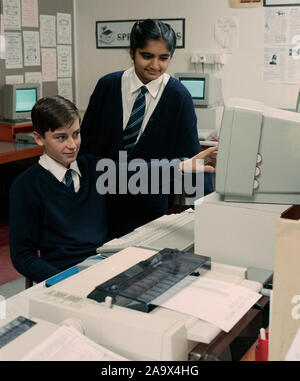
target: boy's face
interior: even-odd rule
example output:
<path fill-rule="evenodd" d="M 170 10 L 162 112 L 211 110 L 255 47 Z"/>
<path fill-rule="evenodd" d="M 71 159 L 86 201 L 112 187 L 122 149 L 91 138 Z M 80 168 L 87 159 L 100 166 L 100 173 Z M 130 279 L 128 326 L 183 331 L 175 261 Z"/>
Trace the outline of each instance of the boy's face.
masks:
<path fill-rule="evenodd" d="M 54 131 L 48 130 L 45 134 L 45 138 L 36 132 L 34 132 L 34 137 L 37 144 L 44 147 L 45 153 L 55 160 L 63 165 L 68 168 L 71 163 L 76 160 L 78 152 L 80 147 L 81 141 L 79 120 L 78 119 L 70 126 L 64 126 L 59 128 Z"/>

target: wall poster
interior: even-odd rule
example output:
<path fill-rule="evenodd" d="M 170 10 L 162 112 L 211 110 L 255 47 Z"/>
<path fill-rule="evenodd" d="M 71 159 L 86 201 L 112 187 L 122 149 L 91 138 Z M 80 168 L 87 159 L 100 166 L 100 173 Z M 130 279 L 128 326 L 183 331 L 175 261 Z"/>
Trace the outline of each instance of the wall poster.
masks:
<path fill-rule="evenodd" d="M 134 23 L 139 20 L 111 20 L 109 21 L 96 21 L 96 45 L 97 49 L 118 48 L 128 48 L 130 43 L 130 33 Z M 159 19 L 162 21 L 169 24 L 174 29 L 177 39 L 176 48 L 185 48 L 185 18 L 177 18 L 175 19 Z"/>

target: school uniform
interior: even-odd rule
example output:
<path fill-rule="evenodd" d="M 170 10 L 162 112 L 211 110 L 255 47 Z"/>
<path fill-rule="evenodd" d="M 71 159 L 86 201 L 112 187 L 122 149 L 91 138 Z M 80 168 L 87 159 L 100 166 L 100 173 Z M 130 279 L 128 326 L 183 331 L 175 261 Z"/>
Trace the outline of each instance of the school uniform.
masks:
<path fill-rule="evenodd" d="M 157 79 L 145 85 L 148 90 L 146 94 L 146 110 L 142 128 L 135 145 L 128 153 L 128 160 L 139 158 L 149 162 L 153 159 L 171 159 L 185 157 L 192 157 L 201 151 L 197 130 L 197 121 L 191 96 L 187 89 L 174 78 L 165 73 Z M 126 71 L 120 71 L 106 75 L 99 80 L 91 97 L 81 125 L 81 131 L 82 141 L 80 153 L 91 153 L 98 156 L 110 158 L 116 162 L 119 158 L 119 152 L 123 147 L 123 132 L 130 115 L 130 109 L 143 83 L 138 79 L 133 67 Z M 110 206 L 110 225 L 114 230 L 115 235 L 119 236 L 162 215 L 167 211 L 168 199 L 166 195 L 128 195 L 113 197 Z M 204 193 L 207 194 L 213 191 L 210 174 L 205 174 L 205 186 Z"/>
<path fill-rule="evenodd" d="M 90 155 L 85 155 L 78 158 L 77 162 L 71 163 L 72 175 L 74 183 L 74 190 L 66 186 L 64 178 L 67 169 L 47 155 L 43 155 L 40 159 L 39 163 L 30 168 L 17 177 L 10 188 L 10 209 L 9 232 L 11 257 L 13 265 L 20 273 L 36 282 L 44 280 L 82 261 L 86 258 L 96 253 L 96 248 L 102 245 L 107 239 L 107 210 L 104 196 L 97 193 L 95 184 L 98 176 L 96 169 L 96 159 Z"/>

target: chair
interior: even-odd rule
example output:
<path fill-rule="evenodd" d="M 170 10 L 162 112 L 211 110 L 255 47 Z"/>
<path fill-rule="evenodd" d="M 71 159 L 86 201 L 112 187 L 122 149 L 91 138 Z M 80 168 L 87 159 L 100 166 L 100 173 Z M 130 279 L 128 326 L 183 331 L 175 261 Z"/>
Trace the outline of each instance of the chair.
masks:
<path fill-rule="evenodd" d="M 25 289 L 27 289 L 33 286 L 33 282 L 30 278 L 26 277 L 25 280 Z"/>
<path fill-rule="evenodd" d="M 33 286 L 33 280 L 28 277 L 25 277 L 25 289 L 29 288 Z M 41 258 L 40 250 L 39 249 L 37 253 L 39 258 Z"/>

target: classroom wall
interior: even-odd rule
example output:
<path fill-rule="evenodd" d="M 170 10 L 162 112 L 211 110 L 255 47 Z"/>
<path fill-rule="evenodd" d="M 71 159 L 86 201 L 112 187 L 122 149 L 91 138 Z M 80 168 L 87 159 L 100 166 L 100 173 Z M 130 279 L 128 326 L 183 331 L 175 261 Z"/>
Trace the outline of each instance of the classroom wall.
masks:
<path fill-rule="evenodd" d="M 55 15 L 59 12 L 60 13 L 64 13 L 71 14 L 72 23 L 74 23 L 73 6 L 74 0 L 38 0 L 38 7 L 39 15 Z M 23 66 L 23 68 L 15 69 L 6 69 L 5 60 L 0 59 L 0 115 L 2 110 L 1 108 L 2 104 L 2 94 L 1 90 L 5 84 L 5 77 L 12 75 L 24 75 L 25 78 L 25 72 L 42 72 L 42 66 Z M 42 92 L 43 96 L 49 95 L 53 95 L 57 94 L 58 90 L 57 85 L 57 81 L 52 81 L 50 82 L 43 82 L 42 88 Z M 73 74 L 72 78 L 73 92 L 73 99 L 75 95 L 75 77 L 74 73 L 75 69 L 74 50 L 74 32 L 72 27 L 72 70 Z M 5 32 L 13 32 L 34 31 L 40 31 L 40 19 L 39 22 L 39 27 L 24 27 L 22 26 L 21 30 L 8 30 Z M 22 50 L 24 56 L 24 49 L 23 36 L 22 39 Z M 0 0 L 0 5 L 2 8 L 2 1 Z M 42 57 L 40 57 L 40 61 L 42 65 Z"/>
<path fill-rule="evenodd" d="M 168 70 L 171 75 L 180 71 L 194 71 L 194 67 L 190 62 L 190 54 L 199 51 L 209 52 L 219 50 L 214 40 L 214 27 L 217 16 L 236 16 L 239 21 L 239 46 L 236 52 L 225 55 L 226 63 L 216 74 L 222 78 L 224 101 L 233 96 L 264 101 L 267 105 L 294 109 L 300 84 L 278 84 L 264 82 L 262 78 L 263 72 L 263 38 L 264 8 L 252 8 L 234 9 L 228 7 L 228 0 L 154 0 L 150 1 L 144 0 L 75 0 L 77 31 L 76 35 L 77 49 L 77 67 L 78 107 L 84 111 L 88 103 L 90 95 L 94 88 L 99 77 L 107 73 L 128 68 L 131 64 L 127 49 L 96 49 L 95 22 L 103 20 L 118 20 L 152 18 L 186 18 L 185 48 L 176 50 Z M 205 65 L 205 71 L 209 72 L 208 65 Z M 198 70 L 202 69 L 198 64 Z"/>

